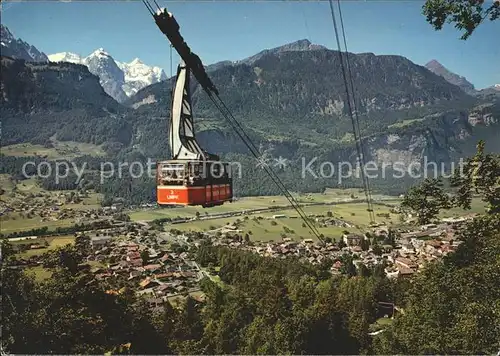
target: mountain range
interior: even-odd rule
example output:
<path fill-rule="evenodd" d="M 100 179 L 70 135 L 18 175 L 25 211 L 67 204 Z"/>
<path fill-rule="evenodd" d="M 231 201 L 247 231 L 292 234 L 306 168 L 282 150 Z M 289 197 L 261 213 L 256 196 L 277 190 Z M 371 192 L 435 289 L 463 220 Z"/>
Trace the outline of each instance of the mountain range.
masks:
<path fill-rule="evenodd" d="M 57 63 L 30 63 L 2 57 L 1 110 L 4 145 L 27 142 L 49 145 L 51 140 L 86 142 L 101 146 L 112 159 L 128 160 L 163 159 L 168 158 L 167 125 L 173 78 L 144 87 L 119 103 L 108 94 L 111 89 L 124 92 L 127 75 L 118 73 L 128 71 L 128 78 L 135 76 L 130 68 L 140 64 L 138 59 L 126 65 L 115 61 L 104 50 L 100 49 L 84 59 L 73 54 L 59 55 Z M 234 62 L 226 61 L 209 66 L 210 76 L 228 107 L 240 121 L 263 155 L 285 158 L 299 168 L 303 158 L 312 157 L 331 162 L 353 161 L 357 154 L 346 103 L 340 66 L 340 53 L 302 40 L 281 47 L 265 50 L 249 58 Z M 408 164 L 426 159 L 447 163 L 473 151 L 478 139 L 487 139 L 489 149 L 500 150 L 497 138 L 500 131 L 500 98 L 494 95 L 471 95 L 442 76 L 401 56 L 349 53 L 361 130 L 366 149 L 367 159 L 390 166 L 398 162 Z M 197 133 L 202 146 L 229 161 L 251 162 L 251 158 L 244 146 L 206 96 L 194 79 L 192 83 L 193 103 Z M 275 194 L 274 186 L 262 172 L 249 163 L 247 173 L 235 183 L 238 194 Z M 106 195 L 126 197 L 137 201 L 150 199 L 154 184 L 152 180 L 133 183 L 140 185 L 131 190 L 123 186 L 123 181 L 108 181 L 101 189 Z M 335 183 L 330 180 L 313 179 L 301 180 L 300 173 L 291 169 L 280 173 L 290 189 L 301 191 L 319 191 Z M 405 191 L 407 182 L 386 180 L 374 181 L 374 187 L 395 192 Z"/>
<path fill-rule="evenodd" d="M 47 55 L 39 50 L 34 46 L 27 43 L 20 39 L 16 39 L 6 26 L 1 25 L 1 55 L 24 60 L 31 62 L 66 62 L 78 64 L 82 64 L 88 67 L 91 73 L 96 75 L 100 78 L 100 82 L 106 93 L 119 102 L 123 102 L 135 94 L 139 90 L 147 86 L 161 81 L 167 78 L 164 71 L 160 67 L 146 65 L 138 57 L 128 63 L 117 61 L 108 53 L 102 47 L 96 50 L 85 58 L 75 53 L 65 52 Z"/>
<path fill-rule="evenodd" d="M 243 64 L 251 65 L 264 56 L 269 54 L 274 55 L 285 52 L 296 52 L 307 51 L 322 50 L 326 50 L 327 48 L 321 45 L 313 44 L 307 39 L 303 39 L 285 45 L 274 48 L 268 49 L 263 50 L 256 54 L 241 60 L 235 61 L 222 61 L 206 66 L 205 67 L 208 72 L 212 71 L 228 65 L 230 66 L 234 65 Z"/>
<path fill-rule="evenodd" d="M 49 60 L 53 62 L 67 62 L 87 65 L 91 73 L 98 76 L 105 91 L 119 102 L 123 102 L 143 88 L 149 85 L 162 81 L 166 79 L 166 74 L 161 68 L 153 66 L 152 67 L 145 65 L 138 57 L 128 63 L 116 61 L 113 57 L 102 48 L 99 48 L 85 58 L 73 53 L 67 52 L 52 54 L 48 56 Z"/>
<path fill-rule="evenodd" d="M 15 39 L 7 27 L 2 24 L 2 55 L 23 59 L 30 61 L 40 61 L 67 62 L 87 65 L 92 73 L 98 76 L 105 91 L 119 102 L 123 102 L 135 94 L 141 89 L 149 85 L 162 81 L 167 78 L 165 73 L 160 67 L 148 66 L 138 58 L 128 63 L 117 61 L 101 47 L 86 57 L 70 52 L 64 52 L 47 55 L 20 39 Z M 276 55 L 280 53 L 321 50 L 327 50 L 324 46 L 313 44 L 309 40 L 304 39 L 275 48 L 267 49 L 247 58 L 236 61 L 222 61 L 206 66 L 207 71 L 212 71 L 222 67 L 243 64 L 251 65 L 263 56 L 269 54 Z M 469 94 L 478 94 L 473 85 L 467 79 L 450 71 L 436 60 L 432 60 L 424 66 L 429 70 L 442 77 L 450 83 L 456 85 Z M 493 86 L 485 89 L 487 94 L 498 88 Z"/>

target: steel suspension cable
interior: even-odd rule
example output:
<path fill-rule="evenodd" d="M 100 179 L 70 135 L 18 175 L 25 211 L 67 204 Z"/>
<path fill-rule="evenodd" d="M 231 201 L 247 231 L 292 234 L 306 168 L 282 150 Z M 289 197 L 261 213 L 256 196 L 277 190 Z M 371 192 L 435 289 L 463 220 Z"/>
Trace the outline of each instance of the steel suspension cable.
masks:
<path fill-rule="evenodd" d="M 282 191 L 289 200 L 291 204 L 295 204 L 303 215 L 305 214 L 299 204 L 285 186 L 281 180 L 273 170 L 265 163 L 264 166 L 276 180 L 275 182 L 280 188 L 281 186 Z M 232 119 L 238 127 L 242 132 L 246 139 L 252 147 L 255 158 L 259 159 L 259 151 L 256 146 L 251 139 L 246 133 L 241 125 L 234 117 L 231 113 L 229 109 L 218 95 L 217 96 L 221 103 L 226 111 L 226 112 Z M 319 233 L 316 229 L 316 233 L 319 234 Z"/>
<path fill-rule="evenodd" d="M 318 240 L 323 241 L 321 235 L 314 225 L 311 222 L 299 204 L 285 186 L 277 174 L 266 163 L 261 160 L 259 152 L 256 146 L 240 124 L 234 117 L 226 105 L 222 100 L 219 95 L 213 96 L 211 92 L 207 91 L 210 98 L 214 104 L 219 110 L 224 117 L 230 124 L 240 138 L 256 159 L 262 163 L 262 166 L 271 179 L 277 186 L 285 196 L 291 205 L 297 212 L 307 226 L 316 237 Z"/>
<path fill-rule="evenodd" d="M 343 55 L 340 40 L 338 27 L 332 0 L 329 0 L 330 9 L 339 55 L 346 96 L 346 99 L 348 108 L 349 116 L 351 120 L 358 158 L 359 162 L 361 166 L 363 186 L 368 208 L 370 219 L 372 219 L 372 214 L 367 189 L 364 165 L 362 159 L 362 155 L 359 136 L 353 112 L 349 90 L 349 83 L 347 78 L 347 74 L 346 67 L 344 63 Z"/>
<path fill-rule="evenodd" d="M 365 165 L 365 151 L 359 123 L 359 118 L 355 92 L 348 50 L 343 19 L 343 16 L 341 8 L 340 0 L 337 0 L 338 9 L 341 28 L 345 52 L 348 75 L 350 82 L 352 99 L 353 101 L 355 122 L 358 133 L 360 149 L 361 153 L 360 158 L 363 169 L 363 177 L 366 184 L 364 182 L 367 198 L 371 222 L 375 222 L 375 216 L 373 206 L 371 191 L 370 182 L 368 177 L 366 177 L 364 169 Z"/>

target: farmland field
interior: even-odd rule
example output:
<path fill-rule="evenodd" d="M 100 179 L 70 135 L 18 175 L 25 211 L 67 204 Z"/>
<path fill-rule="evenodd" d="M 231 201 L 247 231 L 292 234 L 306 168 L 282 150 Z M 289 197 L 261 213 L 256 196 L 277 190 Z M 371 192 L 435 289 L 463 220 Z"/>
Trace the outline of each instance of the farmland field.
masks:
<path fill-rule="evenodd" d="M 68 235 L 63 236 L 51 237 L 44 237 L 35 239 L 31 239 L 15 241 L 11 242 L 14 246 L 25 245 L 39 244 L 42 246 L 49 244 L 46 247 L 37 249 L 29 249 L 25 251 L 21 252 L 17 254 L 18 257 L 27 258 L 38 255 L 40 255 L 46 252 L 69 244 L 73 244 L 75 239 L 74 236 Z"/>
<path fill-rule="evenodd" d="M 238 227 L 241 234 L 249 234 L 252 241 L 265 241 L 278 240 L 285 236 L 297 241 L 306 238 L 311 238 L 311 232 L 295 210 L 289 208 L 278 211 L 260 213 L 243 216 L 239 216 L 191 221 L 184 223 L 165 225 L 167 229 L 172 228 L 184 231 L 208 231 L 220 228 L 226 225 L 239 222 Z M 302 208 L 307 215 L 320 215 L 325 216 L 331 211 L 332 217 L 352 223 L 353 227 L 322 226 L 311 218 L 312 222 L 316 227 L 320 233 L 327 237 L 334 239 L 339 238 L 345 230 L 352 232 L 360 232 L 369 225 L 370 221 L 368 212 L 366 209 L 366 204 L 360 203 L 346 203 L 348 204 L 308 206 Z M 389 218 L 384 218 L 378 217 L 377 222 L 385 221 L 388 224 L 398 221 L 398 216 L 394 214 L 389 213 L 389 208 L 384 206 L 374 205 L 375 214 L 389 214 Z M 273 219 L 273 215 L 285 215 L 282 217 Z"/>
<path fill-rule="evenodd" d="M 454 217 L 461 216 L 472 213 L 484 213 L 486 205 L 483 201 L 478 198 L 473 198 L 471 204 L 471 209 L 469 210 L 464 210 L 460 208 L 454 208 L 449 210 L 445 210 L 440 213 L 441 218 L 442 217 Z"/>
<path fill-rule="evenodd" d="M 15 185 L 11 178 L 12 177 L 8 174 L 0 174 L 0 187 L 5 191 L 4 194 L 6 194 L 12 191 Z"/>
<path fill-rule="evenodd" d="M 25 143 L 10 145 L 2 147 L 1 153 L 7 156 L 18 156 L 22 157 L 31 156 L 37 156 L 49 159 L 69 159 L 84 155 L 86 154 L 94 156 L 102 156 L 105 154 L 101 147 L 96 145 L 86 143 L 74 142 L 71 141 L 63 142 L 52 140 L 53 147 L 48 148 L 40 145 Z"/>
<path fill-rule="evenodd" d="M 41 266 L 36 266 L 34 267 L 30 267 L 25 270 L 25 273 L 34 277 L 36 281 L 40 281 L 40 282 L 51 277 L 53 273 L 50 269 L 45 268 Z"/>
<path fill-rule="evenodd" d="M 234 202 L 210 208 L 205 209 L 201 207 L 190 207 L 162 208 L 150 210 L 138 210 L 129 214 L 133 221 L 150 221 L 155 219 L 180 217 L 184 218 L 195 217 L 197 212 L 202 216 L 209 214 L 221 213 L 251 209 L 268 208 L 274 206 L 289 206 L 288 200 L 282 196 L 260 196 L 256 197 L 248 197 L 240 198 Z M 357 189 L 329 189 L 323 194 L 319 193 L 309 194 L 294 194 L 294 198 L 301 204 L 320 203 L 328 203 L 345 202 L 353 199 L 360 199 L 365 196 Z M 308 213 L 320 213 L 325 210 L 325 206 L 306 207 L 304 210 L 309 209 Z M 383 198 L 388 199 L 388 196 L 374 195 L 374 199 Z M 397 203 L 398 199 L 392 196 L 393 201 L 390 203 Z M 344 211 L 344 210 L 339 203 L 339 210 Z M 362 211 L 360 216 L 364 216 Z M 363 210 L 361 203 L 361 210 Z"/>
<path fill-rule="evenodd" d="M 86 210 L 101 208 L 100 202 L 102 199 L 102 194 L 94 193 L 89 193 L 87 197 L 83 197 L 81 202 L 77 203 L 69 203 L 65 202 L 64 194 L 69 194 L 69 191 L 48 191 L 44 190 L 37 185 L 34 179 L 23 180 L 16 185 L 8 178 L 0 177 L 6 184 L 1 186 L 7 192 L 1 196 L 1 201 L 8 205 L 13 206 L 25 200 L 29 195 L 34 207 L 38 203 L 48 204 L 47 209 L 52 206 L 56 207 L 56 204 L 47 203 L 48 199 L 59 201 L 63 204 L 57 208 L 61 209 Z M 0 232 L 3 234 L 8 234 L 19 231 L 24 231 L 47 226 L 49 230 L 53 230 L 58 227 L 65 227 L 70 226 L 76 223 L 76 219 L 72 218 L 42 221 L 41 217 L 36 214 L 27 215 L 26 213 L 16 212 L 10 212 L 7 214 L 0 216 Z M 16 190 L 16 193 L 11 192 L 15 186 Z"/>
<path fill-rule="evenodd" d="M 238 228 L 241 234 L 248 234 L 252 241 L 264 241 L 279 240 L 284 236 L 297 240 L 312 237 L 312 233 L 294 209 L 290 207 L 287 199 L 281 196 L 243 197 L 232 203 L 227 203 L 221 206 L 206 209 L 199 207 L 187 207 L 165 208 L 135 211 L 130 213 L 131 221 L 148 221 L 164 218 L 195 218 L 198 212 L 199 219 L 178 224 L 164 225 L 166 229 L 177 229 L 183 231 L 208 231 L 220 228 L 239 221 Z M 353 226 L 346 228 L 332 225 L 322 226 L 314 221 L 315 217 L 310 217 L 321 235 L 335 239 L 339 238 L 345 229 L 350 232 L 360 231 L 371 223 L 366 203 L 348 202 L 364 196 L 359 189 L 329 189 L 323 194 L 296 194 L 294 198 L 302 204 L 318 203 L 323 205 L 304 205 L 303 209 L 306 215 L 311 216 L 317 215 L 324 216 L 331 212 L 332 217 L 346 221 Z M 379 205 L 374 205 L 374 214 L 383 214 L 387 217 L 377 217 L 377 222 L 384 222 L 388 224 L 398 221 L 398 215 L 389 213 L 390 207 Z M 274 207 L 272 206 L 288 206 L 278 210 L 261 212 L 253 214 L 244 214 L 245 210 Z M 240 216 L 213 218 L 207 215 L 231 212 L 244 212 Z M 380 196 L 373 196 L 378 199 L 391 199 L 391 204 L 396 204 L 400 201 L 394 197 Z M 275 215 L 286 215 L 282 218 L 271 219 Z"/>
<path fill-rule="evenodd" d="M 1 217 L 0 221 L 1 227 L 1 233 L 6 235 L 14 232 L 31 230 L 32 229 L 47 226 L 49 230 L 53 230 L 59 227 L 67 227 L 73 225 L 76 221 L 73 219 L 66 219 L 54 221 L 43 221 L 39 218 L 22 218 L 19 213 L 12 213 L 7 216 Z"/>
<path fill-rule="evenodd" d="M 38 185 L 35 178 L 31 178 L 29 179 L 23 180 L 16 184 L 17 191 L 21 193 L 29 194 L 30 193 L 34 194 L 46 191 Z"/>

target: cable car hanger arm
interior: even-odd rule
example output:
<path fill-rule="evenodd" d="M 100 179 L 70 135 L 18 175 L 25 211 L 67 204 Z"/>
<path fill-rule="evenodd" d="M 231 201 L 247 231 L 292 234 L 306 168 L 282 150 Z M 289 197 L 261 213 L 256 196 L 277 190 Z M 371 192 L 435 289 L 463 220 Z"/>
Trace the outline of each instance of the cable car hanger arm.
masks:
<path fill-rule="evenodd" d="M 152 15 L 158 27 L 166 36 L 179 55 L 184 61 L 199 83 L 209 95 L 212 93 L 218 96 L 218 91 L 217 89 L 208 76 L 198 55 L 192 52 L 191 50 L 184 40 L 179 31 L 180 27 L 173 15 L 168 12 L 166 8 L 159 9 Z"/>

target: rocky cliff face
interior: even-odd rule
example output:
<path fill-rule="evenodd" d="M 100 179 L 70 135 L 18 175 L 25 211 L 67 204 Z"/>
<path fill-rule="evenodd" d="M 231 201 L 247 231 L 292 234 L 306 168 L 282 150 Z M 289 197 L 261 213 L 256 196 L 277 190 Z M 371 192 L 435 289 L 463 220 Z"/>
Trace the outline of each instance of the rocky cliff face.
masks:
<path fill-rule="evenodd" d="M 370 157 L 379 164 L 393 165 L 400 164 L 407 167 L 412 163 L 420 163 L 424 160 L 440 163 L 446 163 L 451 161 L 456 157 L 455 153 L 459 152 L 462 141 L 468 140 L 473 133 L 473 126 L 469 123 L 467 113 L 463 112 L 451 112 L 431 116 L 412 125 L 408 125 L 405 130 L 394 131 L 393 133 L 381 134 L 367 140 L 367 146 L 370 147 Z"/>
<path fill-rule="evenodd" d="M 16 112 L 32 112 L 47 109 L 59 110 L 72 109 L 86 105 L 112 107 L 118 107 L 117 103 L 105 93 L 99 83 L 99 78 L 89 72 L 85 66 L 66 63 L 57 64 L 51 63 L 26 63 L 2 57 L 1 63 L 2 75 L 2 109 L 10 109 Z"/>
<path fill-rule="evenodd" d="M 251 65 L 245 63 L 223 66 L 211 72 L 211 77 L 234 112 L 242 112 L 247 118 L 250 111 L 259 111 L 291 118 L 302 117 L 307 114 L 315 116 L 344 116 L 347 112 L 342 75 L 339 69 L 340 61 L 338 52 L 322 49 L 306 51 L 282 51 L 263 55 Z M 383 110 L 397 110 L 423 107 L 439 103 L 470 100 L 468 96 L 455 86 L 450 84 L 440 77 L 402 57 L 396 56 L 376 56 L 372 54 L 350 54 L 354 82 L 359 112 L 365 113 Z M 168 93 L 163 89 L 169 85 L 156 84 L 142 90 L 126 103 L 133 105 L 153 95 L 158 105 L 164 106 L 170 99 Z M 195 90 L 194 95 L 200 115 L 206 116 L 204 110 L 212 107 L 201 91 Z"/>
<path fill-rule="evenodd" d="M 100 84 L 107 93 L 120 103 L 124 101 L 128 98 L 122 87 L 125 85 L 125 76 L 123 72 L 111 56 L 101 48 L 100 48 L 84 59 L 84 63 L 88 68 L 90 72 L 98 76 L 100 80 Z"/>
<path fill-rule="evenodd" d="M 210 76 L 218 88 L 224 101 L 241 122 L 262 139 L 286 141 L 296 140 L 308 145 L 327 145 L 348 143 L 348 137 L 352 129 L 345 99 L 345 93 L 338 52 L 306 44 L 302 46 L 285 46 L 279 50 L 269 50 L 254 61 L 228 64 L 212 68 Z M 423 67 L 419 66 L 400 56 L 376 56 L 372 54 L 350 54 L 350 58 L 356 95 L 356 99 L 363 135 L 367 136 L 386 132 L 388 127 L 402 122 L 421 119 L 427 115 L 453 109 L 466 110 L 474 105 L 475 99 L 467 95 L 459 88 Z M 149 86 L 125 103 L 145 114 L 154 115 L 165 115 L 171 99 L 171 81 Z M 193 102 L 195 114 L 202 126 L 205 119 L 213 121 L 212 127 L 225 129 L 226 125 L 204 93 L 193 80 Z M 289 48 L 297 50 L 283 50 Z"/>
<path fill-rule="evenodd" d="M 9 30 L 6 26 L 0 24 L 0 36 L 1 40 L 0 47 L 2 56 L 6 56 L 31 62 L 48 62 L 48 57 L 44 53 L 39 51 L 36 47 L 25 42 L 21 39 L 17 39 Z"/>
<path fill-rule="evenodd" d="M 355 160 L 356 151 L 351 132 L 352 128 L 348 115 L 338 53 L 327 49 L 308 45 L 288 47 L 297 50 L 270 50 L 261 52 L 250 61 L 222 62 L 210 68 L 210 76 L 221 92 L 221 97 L 238 117 L 264 152 L 274 157 L 281 155 L 300 166 L 300 157 L 321 157 L 330 161 Z M 467 95 L 464 91 L 441 76 L 400 56 L 379 56 L 366 53 L 350 55 L 360 123 L 369 160 L 392 167 L 399 164 L 407 167 L 412 163 L 422 163 L 426 160 L 438 163 L 446 163 L 458 159 L 488 131 L 500 133 L 500 127 L 496 123 L 500 115 L 497 111 L 479 109 L 484 105 L 491 108 L 491 100 L 486 104 L 480 99 Z M 246 152 L 208 101 L 198 86 L 193 83 L 193 102 L 201 143 L 211 151 L 221 153 Z M 148 86 L 126 103 L 145 115 L 168 115 L 165 108 L 170 100 L 170 83 Z"/>

